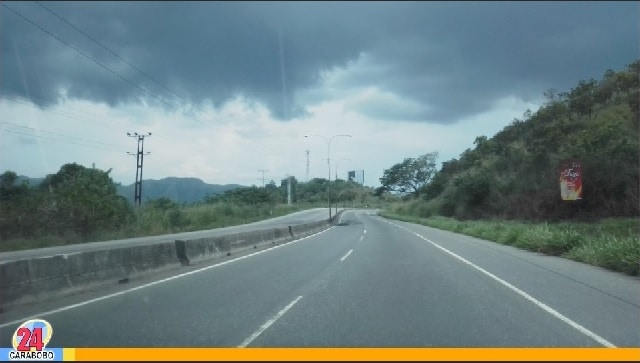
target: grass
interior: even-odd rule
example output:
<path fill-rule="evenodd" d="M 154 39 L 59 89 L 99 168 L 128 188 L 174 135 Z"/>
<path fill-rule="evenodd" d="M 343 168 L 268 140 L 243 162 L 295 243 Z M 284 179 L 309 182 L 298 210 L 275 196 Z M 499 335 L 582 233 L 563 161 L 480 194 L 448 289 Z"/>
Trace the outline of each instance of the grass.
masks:
<path fill-rule="evenodd" d="M 396 213 L 386 212 L 379 213 L 384 217 L 455 232 L 528 250 L 566 258 L 636 276 L 640 275 L 640 218 L 608 218 L 595 223 L 566 222 L 558 223 L 544 223 L 540 224 L 516 221 L 490 220 L 461 221 L 451 218 L 437 216 L 425 218 Z"/>
<path fill-rule="evenodd" d="M 147 236 L 212 229 L 250 223 L 284 215 L 319 206 L 310 204 L 278 205 L 239 205 L 228 203 L 197 205 L 165 209 L 141 207 L 135 211 L 136 217 L 129 225 L 117 230 L 100 231 L 89 236 L 82 236 L 72 233 L 57 236 L 51 235 L 29 238 L 19 238 L 0 241 L 0 252 L 57 246 L 96 241 L 102 241 Z"/>

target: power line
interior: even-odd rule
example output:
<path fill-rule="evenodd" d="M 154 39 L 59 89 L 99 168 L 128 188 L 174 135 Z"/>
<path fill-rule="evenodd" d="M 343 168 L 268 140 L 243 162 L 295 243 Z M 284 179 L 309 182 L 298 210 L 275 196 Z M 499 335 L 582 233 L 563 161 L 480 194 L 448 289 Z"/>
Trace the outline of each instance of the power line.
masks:
<path fill-rule="evenodd" d="M 176 106 L 167 102 L 160 97 L 148 90 L 130 80 L 116 71 L 103 64 L 83 51 L 76 47 L 66 42 L 56 35 L 39 25 L 24 15 L 19 12 L 8 6 L 3 1 L 2 6 L 6 8 L 26 21 L 39 29 L 60 42 L 65 45 L 71 48 L 80 54 L 118 77 L 132 86 L 154 98 L 166 105 L 172 107 Z"/>
<path fill-rule="evenodd" d="M 182 97 L 178 96 L 175 92 L 170 89 L 130 62 L 121 57 L 120 55 L 110 48 L 104 45 L 93 37 L 71 23 L 66 19 L 54 11 L 50 8 L 44 5 L 40 1 L 36 1 L 37 4 L 78 32 L 104 49 L 113 55 L 117 58 L 131 67 L 147 78 L 155 83 L 165 90 L 172 94 L 174 96 L 182 99 Z"/>
<path fill-rule="evenodd" d="M 65 104 L 64 112 L 59 110 L 54 110 L 47 108 L 41 111 L 51 112 L 57 114 L 61 115 L 67 118 L 82 121 L 86 123 L 87 119 L 97 124 L 99 124 L 103 127 L 112 130 L 114 129 L 113 124 L 110 120 L 100 117 L 96 117 L 96 115 L 86 111 L 70 107 Z M 34 103 L 26 101 L 15 95 L 5 96 L 0 95 L 0 99 L 5 99 L 10 101 L 27 105 L 31 106 Z M 45 101 L 43 98 L 35 97 L 34 98 L 31 94 L 30 99 L 33 100 L 38 100 Z"/>
<path fill-rule="evenodd" d="M 6 129 L 2 129 L 2 131 L 16 134 L 33 137 L 41 138 L 46 139 L 50 139 L 50 138 L 43 136 L 31 134 L 25 133 L 20 132 Z"/>
<path fill-rule="evenodd" d="M 28 129 L 39 132 L 42 132 L 58 136 L 69 138 L 77 139 L 83 141 L 115 148 L 117 148 L 120 146 L 115 145 L 87 139 L 55 132 L 39 129 L 15 123 L 3 121 L 0 121 L 0 123 L 7 124 L 23 128 Z"/>
<path fill-rule="evenodd" d="M 2 131 L 6 132 L 20 135 L 25 136 L 38 138 L 51 140 L 55 140 L 55 138 L 40 135 L 25 133 L 17 131 L 5 129 L 2 129 Z M 86 144 L 77 142 L 76 143 L 72 140 L 65 142 L 81 146 L 96 148 L 96 147 L 109 150 L 112 151 L 122 152 L 124 150 L 120 149 L 115 149 L 110 147 L 91 145 Z"/>

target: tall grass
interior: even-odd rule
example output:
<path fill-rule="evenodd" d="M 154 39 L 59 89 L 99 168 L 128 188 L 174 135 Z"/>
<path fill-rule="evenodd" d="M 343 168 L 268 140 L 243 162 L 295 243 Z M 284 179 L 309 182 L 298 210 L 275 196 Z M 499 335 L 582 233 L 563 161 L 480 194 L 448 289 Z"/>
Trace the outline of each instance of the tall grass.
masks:
<path fill-rule="evenodd" d="M 100 231 L 92 234 L 89 238 L 83 238 L 70 232 L 64 235 L 50 235 L 27 239 L 23 238 L 19 239 L 3 240 L 0 244 L 0 251 L 8 251 L 47 247 L 95 241 L 101 241 L 193 231 L 211 229 L 244 224 L 284 215 L 318 206 L 313 204 L 275 205 L 250 205 L 227 203 L 216 203 L 180 207 L 176 206 L 166 209 L 143 206 L 135 210 L 135 219 L 124 228 L 117 230 Z"/>
<path fill-rule="evenodd" d="M 379 213 L 384 217 L 410 222 L 459 233 L 528 250 L 566 258 L 617 271 L 632 275 L 640 275 L 640 218 L 608 218 L 595 223 L 563 222 L 559 223 L 533 223 L 513 221 L 493 220 L 460 221 L 455 219 L 440 216 L 425 218 L 404 214 L 392 213 L 403 210 L 398 208 L 391 212 L 385 212 Z"/>

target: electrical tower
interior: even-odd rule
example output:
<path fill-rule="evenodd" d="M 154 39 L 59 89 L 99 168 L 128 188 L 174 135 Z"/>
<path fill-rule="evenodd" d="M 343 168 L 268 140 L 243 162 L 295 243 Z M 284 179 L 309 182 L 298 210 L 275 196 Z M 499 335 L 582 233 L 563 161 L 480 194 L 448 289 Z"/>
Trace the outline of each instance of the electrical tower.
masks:
<path fill-rule="evenodd" d="M 261 169 L 257 171 L 263 172 L 262 173 L 262 185 L 264 189 L 265 186 L 265 172 L 269 172 L 267 171 L 269 170 Z"/>
<path fill-rule="evenodd" d="M 143 156 L 151 154 L 148 151 L 145 155 L 143 148 L 144 148 L 144 138 L 148 136 L 152 136 L 150 132 L 144 135 L 138 134 L 137 132 L 131 133 L 127 132 L 127 136 L 137 139 L 137 152 L 136 154 L 129 152 L 126 154 L 132 155 L 136 155 L 137 159 L 135 190 L 134 202 L 137 206 L 141 206 L 142 186 Z"/>

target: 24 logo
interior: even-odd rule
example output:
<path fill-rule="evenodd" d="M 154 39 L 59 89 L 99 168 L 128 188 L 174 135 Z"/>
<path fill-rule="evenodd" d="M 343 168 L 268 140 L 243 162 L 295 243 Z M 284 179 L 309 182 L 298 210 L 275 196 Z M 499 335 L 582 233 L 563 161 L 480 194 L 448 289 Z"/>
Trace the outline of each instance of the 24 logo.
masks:
<path fill-rule="evenodd" d="M 12 340 L 13 351 L 9 352 L 9 359 L 14 360 L 54 360 L 54 351 L 44 349 L 51 339 L 53 333 L 53 329 L 50 323 L 42 319 L 32 319 L 21 324 L 14 333 Z"/>

